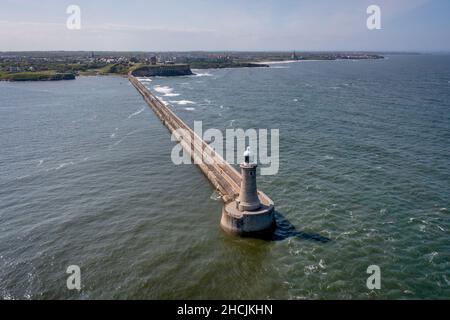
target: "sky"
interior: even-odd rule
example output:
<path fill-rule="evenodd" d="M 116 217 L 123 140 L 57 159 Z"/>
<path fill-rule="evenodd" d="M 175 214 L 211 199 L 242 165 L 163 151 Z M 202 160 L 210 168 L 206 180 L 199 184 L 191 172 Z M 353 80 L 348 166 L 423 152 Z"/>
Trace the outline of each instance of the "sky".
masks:
<path fill-rule="evenodd" d="M 312 0 L 308 1 L 296 0 L 131 0 L 124 1 L 106 0 L 0 0 L 0 51 L 56 50 L 119 51 L 190 51 L 194 50 L 213 51 L 237 50 L 241 51 L 290 50 L 305 51 L 360 50 L 365 51 L 413 51 L 426 52 L 441 51 L 450 52 L 450 0 Z M 69 30 L 65 24 L 69 16 L 65 11 L 69 5 L 78 5 L 81 11 L 81 29 Z M 369 30 L 365 22 L 369 16 L 366 11 L 369 5 L 379 5 L 381 12 L 381 29 Z"/>

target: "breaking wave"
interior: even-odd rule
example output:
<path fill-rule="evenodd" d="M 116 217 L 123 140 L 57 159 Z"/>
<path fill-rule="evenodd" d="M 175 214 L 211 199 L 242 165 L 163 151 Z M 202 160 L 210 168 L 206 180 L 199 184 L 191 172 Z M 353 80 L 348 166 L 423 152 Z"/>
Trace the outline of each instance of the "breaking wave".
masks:
<path fill-rule="evenodd" d="M 129 119 L 135 116 L 140 114 L 141 113 L 145 110 L 145 107 L 143 107 L 143 108 L 129 115 L 128 118 Z"/>
<path fill-rule="evenodd" d="M 153 81 L 149 78 L 145 77 L 137 77 L 138 81 L 143 82 L 151 82 Z"/>
<path fill-rule="evenodd" d="M 179 105 L 184 105 L 195 104 L 195 102 L 194 101 L 186 100 L 173 100 L 169 102 L 171 103 Z"/>
<path fill-rule="evenodd" d="M 158 85 L 154 87 L 154 89 L 156 92 L 164 94 L 164 96 L 171 96 L 180 95 L 172 92 L 174 89 L 168 86 L 162 86 Z"/>
<path fill-rule="evenodd" d="M 194 69 L 193 68 L 194 74 L 194 75 L 192 76 L 197 77 L 212 76 L 212 74 L 207 72 L 199 72 Z"/>
<path fill-rule="evenodd" d="M 181 94 L 177 93 L 167 93 L 163 96 L 172 97 L 178 96 Z"/>

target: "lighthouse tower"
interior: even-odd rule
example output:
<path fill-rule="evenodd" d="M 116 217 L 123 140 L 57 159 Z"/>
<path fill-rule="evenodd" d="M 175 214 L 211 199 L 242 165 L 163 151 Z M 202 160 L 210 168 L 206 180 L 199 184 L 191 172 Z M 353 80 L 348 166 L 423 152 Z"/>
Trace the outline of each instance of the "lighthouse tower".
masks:
<path fill-rule="evenodd" d="M 251 161 L 251 156 L 250 147 L 248 147 L 244 153 L 244 163 L 240 164 L 242 180 L 241 181 L 241 188 L 239 196 L 238 205 L 238 209 L 241 211 L 252 211 L 260 208 L 261 204 L 257 193 L 256 176 L 256 172 L 257 164 L 252 162 Z"/>
<path fill-rule="evenodd" d="M 226 231 L 235 234 L 246 236 L 265 234 L 270 233 L 274 228 L 275 223 L 274 214 L 274 203 L 265 195 L 257 190 L 256 175 L 257 164 L 253 162 L 252 155 L 249 146 L 244 153 L 244 162 L 240 164 L 241 174 L 241 178 L 240 193 L 236 200 L 226 203 L 222 210 L 221 226 Z"/>

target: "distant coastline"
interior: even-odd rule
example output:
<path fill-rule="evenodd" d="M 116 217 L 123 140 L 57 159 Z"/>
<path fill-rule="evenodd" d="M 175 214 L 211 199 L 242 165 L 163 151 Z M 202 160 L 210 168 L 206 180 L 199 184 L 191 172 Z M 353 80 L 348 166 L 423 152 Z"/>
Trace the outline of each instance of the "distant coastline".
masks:
<path fill-rule="evenodd" d="M 350 52 L 305 52 L 301 53 L 293 52 L 227 52 L 223 53 L 211 52 L 178 52 L 156 53 L 128 52 L 32 52 L 0 52 L 0 80 L 7 81 L 45 81 L 74 80 L 76 76 L 93 75 L 126 75 L 130 72 L 137 76 L 181 76 L 193 74 L 191 69 L 204 69 L 270 67 L 271 64 L 290 63 L 304 61 L 359 60 L 374 59 L 384 59 L 382 55 L 372 53 Z"/>

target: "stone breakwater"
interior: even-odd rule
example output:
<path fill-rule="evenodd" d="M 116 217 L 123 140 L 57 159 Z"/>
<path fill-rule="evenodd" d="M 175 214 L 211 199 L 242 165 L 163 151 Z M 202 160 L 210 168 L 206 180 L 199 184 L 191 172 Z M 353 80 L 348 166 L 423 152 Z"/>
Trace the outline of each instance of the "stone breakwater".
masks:
<path fill-rule="evenodd" d="M 238 205 L 241 200 L 242 196 L 248 193 L 245 180 L 242 175 L 218 154 L 173 112 L 168 106 L 164 104 L 130 73 L 128 76 L 129 80 L 141 94 L 147 103 L 173 135 L 183 148 L 191 157 L 211 183 L 221 195 L 224 205 L 222 212 L 221 226 L 225 231 L 241 235 L 253 235 L 272 231 L 275 223 L 274 216 L 274 203 L 268 196 L 256 188 L 256 171 L 252 172 L 253 181 L 253 191 L 258 203 L 257 208 L 242 209 L 238 209 Z"/>
<path fill-rule="evenodd" d="M 189 153 L 191 157 L 211 183 L 220 193 L 225 204 L 232 203 L 239 197 L 241 190 L 242 177 L 240 173 L 218 154 L 172 111 L 168 106 L 163 103 L 130 73 L 128 76 L 129 80 L 141 94 L 146 102 L 152 109 L 181 145 L 185 151 Z M 273 202 L 266 194 L 257 189 L 257 194 L 260 201 L 263 206 L 273 212 Z M 245 214 L 241 213 L 237 213 L 239 219 L 244 218 Z"/>
<path fill-rule="evenodd" d="M 198 165 L 200 169 L 214 186 L 221 194 L 224 202 L 228 202 L 234 200 L 239 195 L 241 179 L 241 175 L 227 162 L 218 154 L 205 142 L 168 107 L 164 104 L 133 76 L 129 73 L 129 80 L 141 94 L 147 103 L 163 123 L 176 138 L 180 143 L 184 150 L 186 150 Z"/>

